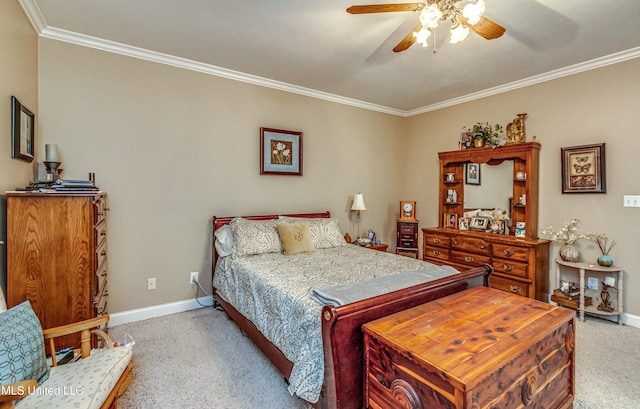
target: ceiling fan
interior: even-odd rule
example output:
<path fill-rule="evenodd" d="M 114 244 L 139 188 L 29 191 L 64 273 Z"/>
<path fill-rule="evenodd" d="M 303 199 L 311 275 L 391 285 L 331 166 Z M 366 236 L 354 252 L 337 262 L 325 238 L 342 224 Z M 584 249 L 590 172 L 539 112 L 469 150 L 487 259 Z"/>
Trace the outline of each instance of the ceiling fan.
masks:
<path fill-rule="evenodd" d="M 349 7 L 346 11 L 351 14 L 363 14 L 389 12 L 420 11 L 420 22 L 413 31 L 408 34 L 392 51 L 399 52 L 407 49 L 416 42 L 426 48 L 428 38 L 441 21 L 451 20 L 451 43 L 456 43 L 464 40 L 468 35 L 470 30 L 484 38 L 489 40 L 501 37 L 506 30 L 503 26 L 484 16 L 485 0 L 426 0 L 416 3 L 386 4 L 358 5 Z"/>

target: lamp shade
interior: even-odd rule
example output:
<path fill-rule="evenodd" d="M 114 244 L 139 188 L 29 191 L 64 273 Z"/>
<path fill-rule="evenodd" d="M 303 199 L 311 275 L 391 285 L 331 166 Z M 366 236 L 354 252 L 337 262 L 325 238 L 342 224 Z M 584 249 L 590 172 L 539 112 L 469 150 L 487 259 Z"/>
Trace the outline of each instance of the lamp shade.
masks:
<path fill-rule="evenodd" d="M 356 211 L 362 210 L 366 210 L 366 207 L 364 201 L 363 194 L 359 193 L 357 193 L 354 198 L 353 204 L 351 208 L 351 210 L 358 210 Z"/>

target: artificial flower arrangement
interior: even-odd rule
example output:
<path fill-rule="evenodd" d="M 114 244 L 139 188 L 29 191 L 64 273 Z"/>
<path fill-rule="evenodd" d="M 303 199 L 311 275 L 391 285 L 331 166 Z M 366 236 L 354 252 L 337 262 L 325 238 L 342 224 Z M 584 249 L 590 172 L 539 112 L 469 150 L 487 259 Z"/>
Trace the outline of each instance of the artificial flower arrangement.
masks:
<path fill-rule="evenodd" d="M 578 219 L 574 218 L 568 221 L 564 224 L 563 228 L 557 231 L 551 226 L 547 227 L 542 230 L 542 234 L 551 235 L 550 240 L 556 243 L 570 245 L 574 244 L 581 239 L 602 240 L 606 240 L 606 235 L 601 233 L 589 232 L 577 234 L 577 226 L 582 222 Z"/>

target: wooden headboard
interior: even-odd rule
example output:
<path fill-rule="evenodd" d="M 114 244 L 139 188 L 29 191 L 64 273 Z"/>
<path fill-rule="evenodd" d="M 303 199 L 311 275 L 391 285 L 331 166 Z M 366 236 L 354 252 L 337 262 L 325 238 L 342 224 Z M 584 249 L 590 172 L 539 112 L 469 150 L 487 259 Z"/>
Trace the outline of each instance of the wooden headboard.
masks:
<path fill-rule="evenodd" d="M 281 214 L 279 215 L 262 215 L 240 216 L 219 217 L 213 216 L 212 221 L 213 228 L 212 233 L 212 278 L 215 271 L 215 267 L 218 256 L 215 246 L 215 241 L 216 239 L 214 234 L 216 230 L 227 224 L 236 217 L 242 217 L 251 220 L 264 220 L 277 219 L 282 216 L 298 218 L 329 218 L 332 216 L 328 210 L 324 212 L 314 213 Z"/>

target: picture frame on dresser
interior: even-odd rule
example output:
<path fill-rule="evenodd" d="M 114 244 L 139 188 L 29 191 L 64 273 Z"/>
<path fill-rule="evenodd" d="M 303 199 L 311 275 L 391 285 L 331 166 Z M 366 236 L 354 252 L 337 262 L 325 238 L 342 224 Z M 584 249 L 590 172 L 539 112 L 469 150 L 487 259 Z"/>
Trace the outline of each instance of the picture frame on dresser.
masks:
<path fill-rule="evenodd" d="M 480 164 L 476 163 L 467 163 L 465 168 L 465 184 L 472 185 L 480 185 L 481 183 Z"/>
<path fill-rule="evenodd" d="M 11 97 L 12 117 L 11 131 L 12 139 L 12 158 L 22 160 L 28 162 L 32 162 L 34 158 L 34 139 L 35 115 L 27 108 L 14 96 Z"/>
<path fill-rule="evenodd" d="M 260 175 L 289 175 L 302 176 L 303 172 L 303 132 L 260 127 Z"/>
<path fill-rule="evenodd" d="M 562 193 L 606 193 L 605 149 L 605 143 L 585 145 L 561 148 L 562 170 Z"/>

